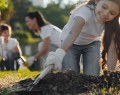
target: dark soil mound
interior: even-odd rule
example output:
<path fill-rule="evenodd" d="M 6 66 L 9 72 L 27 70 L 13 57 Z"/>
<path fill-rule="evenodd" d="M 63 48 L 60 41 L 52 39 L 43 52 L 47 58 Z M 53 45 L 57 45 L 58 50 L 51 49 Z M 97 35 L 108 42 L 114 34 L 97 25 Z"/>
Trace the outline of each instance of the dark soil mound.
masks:
<path fill-rule="evenodd" d="M 110 93 L 117 93 L 114 95 L 118 95 L 118 94 L 120 90 L 120 72 L 109 72 L 105 71 L 103 75 L 98 77 L 84 75 L 82 74 L 78 74 L 73 71 L 69 70 L 69 71 L 55 73 L 51 73 L 44 77 L 38 84 L 38 85 L 33 88 L 33 92 L 37 92 L 40 94 L 28 94 L 31 95 L 77 95 L 81 93 L 91 93 L 89 92 L 99 93 L 96 95 L 102 95 L 100 91 L 104 89 L 105 93 L 108 93 L 104 95 L 108 95 L 108 94 L 110 90 Z M 34 80 L 30 79 L 26 79 L 19 82 L 21 88 L 25 90 L 26 91 L 28 91 L 29 88 L 32 84 Z M 21 95 L 23 95 L 22 93 Z M 112 95 L 114 94 L 110 94 Z"/>

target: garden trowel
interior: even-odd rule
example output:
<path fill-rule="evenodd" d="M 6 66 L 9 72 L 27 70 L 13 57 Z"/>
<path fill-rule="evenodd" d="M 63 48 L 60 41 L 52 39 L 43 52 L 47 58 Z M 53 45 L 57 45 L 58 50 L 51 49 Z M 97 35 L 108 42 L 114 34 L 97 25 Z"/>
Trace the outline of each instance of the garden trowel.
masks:
<path fill-rule="evenodd" d="M 40 80 L 44 78 L 44 76 L 45 76 L 52 70 L 53 66 L 54 65 L 49 65 L 49 66 L 45 68 L 42 72 L 35 80 L 31 86 L 29 90 L 30 91 L 38 84 Z"/>
<path fill-rule="evenodd" d="M 39 94 L 42 95 L 42 92 L 39 91 L 34 91 L 32 90 L 38 84 L 41 79 L 43 79 L 52 69 L 53 68 L 53 65 L 50 65 L 44 69 L 45 69 L 41 72 L 41 74 L 34 80 L 33 84 L 31 86 L 28 91 L 17 91 L 17 92 L 15 92 L 17 95 L 39 95 Z M 34 94 L 31 93 L 34 93 Z M 36 94 L 35 94 L 36 93 Z M 38 94 L 37 94 L 38 93 Z M 41 93 L 41 94 L 40 93 Z"/>

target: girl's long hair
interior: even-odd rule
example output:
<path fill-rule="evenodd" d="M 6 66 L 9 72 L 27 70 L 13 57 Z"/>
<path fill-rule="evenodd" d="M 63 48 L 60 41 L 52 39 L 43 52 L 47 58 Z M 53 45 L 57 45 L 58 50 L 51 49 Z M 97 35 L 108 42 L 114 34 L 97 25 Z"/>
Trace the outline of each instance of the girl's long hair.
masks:
<path fill-rule="evenodd" d="M 117 54 L 118 59 L 120 62 L 120 31 L 119 20 L 119 16 L 118 16 L 111 21 L 105 23 L 105 31 L 102 44 L 103 46 L 102 57 L 103 61 L 102 62 L 102 66 L 104 69 L 104 65 L 105 67 L 107 57 L 106 57 L 108 53 L 109 48 L 112 38 L 113 40 L 114 41 Z"/>
<path fill-rule="evenodd" d="M 105 29 L 103 38 L 102 43 L 103 47 L 102 54 L 102 67 L 104 67 L 106 63 L 107 58 L 105 57 L 107 56 L 111 41 L 113 38 L 113 40 L 115 44 L 115 48 L 117 53 L 117 57 L 120 62 L 120 32 L 119 17 L 120 15 L 118 15 L 118 16 L 113 19 L 113 20 L 106 22 L 105 23 Z M 86 5 L 84 4 L 88 5 L 94 5 L 95 7 L 96 3 L 97 0 L 89 0 L 85 3 L 83 4 Z M 120 0 L 108 0 L 114 2 L 119 5 L 119 9 L 120 7 Z M 78 5 L 75 9 L 71 10 L 74 11 L 78 9 L 81 5 L 82 4 Z"/>

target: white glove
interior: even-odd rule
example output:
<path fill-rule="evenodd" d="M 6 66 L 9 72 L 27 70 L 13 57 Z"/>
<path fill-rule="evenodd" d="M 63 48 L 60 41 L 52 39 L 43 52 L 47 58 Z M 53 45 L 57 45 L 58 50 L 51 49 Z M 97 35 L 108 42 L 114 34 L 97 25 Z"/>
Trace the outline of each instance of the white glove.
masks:
<path fill-rule="evenodd" d="M 45 67 L 46 67 L 50 65 L 54 65 L 53 70 L 57 70 L 61 71 L 62 67 L 62 61 L 66 53 L 63 49 L 58 48 L 55 52 L 51 52 L 49 53 L 47 58 L 45 64 L 44 63 Z"/>
<path fill-rule="evenodd" d="M 35 57 L 33 56 L 29 57 L 27 60 L 28 66 L 31 66 L 34 62 L 35 61 L 36 61 Z"/>
<path fill-rule="evenodd" d="M 0 44 L 4 44 L 4 38 L 2 37 L 0 37 Z"/>

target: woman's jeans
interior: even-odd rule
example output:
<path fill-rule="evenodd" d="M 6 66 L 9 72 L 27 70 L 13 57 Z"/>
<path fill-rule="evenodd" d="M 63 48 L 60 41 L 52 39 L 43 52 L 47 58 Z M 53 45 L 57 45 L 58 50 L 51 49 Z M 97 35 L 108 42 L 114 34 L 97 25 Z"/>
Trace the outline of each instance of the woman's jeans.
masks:
<path fill-rule="evenodd" d="M 76 72 L 80 73 L 80 63 L 79 65 L 80 61 L 79 63 L 81 54 L 83 58 L 83 74 L 95 76 L 98 76 L 100 73 L 100 46 L 101 42 L 100 41 L 96 41 L 92 43 L 87 45 L 76 45 L 74 44 L 68 51 L 63 60 L 62 65 L 63 67 L 62 68 L 63 70 L 67 70 L 70 69 L 75 71 Z"/>

